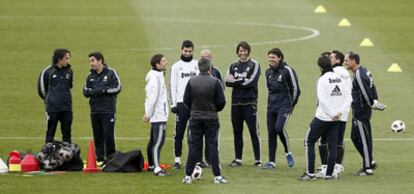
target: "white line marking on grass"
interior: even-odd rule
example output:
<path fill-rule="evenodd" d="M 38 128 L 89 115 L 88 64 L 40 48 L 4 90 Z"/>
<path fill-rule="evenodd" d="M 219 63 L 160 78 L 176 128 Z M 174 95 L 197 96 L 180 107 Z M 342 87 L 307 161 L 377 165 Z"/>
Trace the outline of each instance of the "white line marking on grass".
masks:
<path fill-rule="evenodd" d="M 283 43 L 293 42 L 306 40 L 314 38 L 320 35 L 320 31 L 316 29 L 308 27 L 282 24 L 259 23 L 255 22 L 242 22 L 220 21 L 203 20 L 193 19 L 189 19 L 167 18 L 162 18 L 142 17 L 141 20 L 160 22 L 171 22 L 194 23 L 218 24 L 227 25 L 251 26 L 256 27 L 263 27 L 282 28 L 296 30 L 307 31 L 311 33 L 301 37 L 285 39 L 281 40 L 271 40 L 267 41 L 251 42 L 250 44 L 255 46 L 262 45 L 271 45 Z M 178 47 L 161 47 L 159 48 L 144 48 L 130 49 L 133 51 L 142 52 L 146 51 L 161 50 L 176 50 Z M 219 48 L 232 47 L 236 45 L 222 44 L 218 44 L 216 45 L 202 45 L 201 48 Z"/>
<path fill-rule="evenodd" d="M 44 140 L 44 137 L 15 137 L 9 136 L 11 137 L 0 137 L 0 140 Z M 414 141 L 414 138 L 375 138 L 372 140 L 377 141 Z M 117 137 L 114 139 L 118 140 L 133 141 L 138 141 L 149 140 L 149 138 L 147 137 Z M 74 137 L 71 139 L 76 140 L 90 140 L 93 138 L 91 137 Z M 222 138 L 219 139 L 223 140 L 233 140 L 233 138 L 231 137 L 226 137 Z M 292 138 L 290 140 L 298 141 L 302 141 L 305 139 L 296 138 Z M 262 138 L 261 137 L 262 141 L 266 141 L 269 139 L 267 138 Z M 166 138 L 166 140 L 171 141 L 174 139 L 172 138 Z M 344 139 L 347 141 L 351 141 L 351 139 Z"/>

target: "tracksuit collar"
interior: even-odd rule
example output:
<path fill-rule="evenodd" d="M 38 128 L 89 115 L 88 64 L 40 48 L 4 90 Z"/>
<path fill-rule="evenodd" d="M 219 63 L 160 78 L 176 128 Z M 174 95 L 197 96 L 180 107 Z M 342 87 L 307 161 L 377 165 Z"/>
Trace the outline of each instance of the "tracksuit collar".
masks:
<path fill-rule="evenodd" d="M 181 54 L 180 59 L 185 62 L 189 62 L 193 60 L 193 55 L 190 57 L 185 57 L 183 54 L 182 56 Z"/>
<path fill-rule="evenodd" d="M 99 73 L 98 72 L 92 69 L 89 71 L 92 73 L 100 75 L 98 74 L 101 74 L 107 71 L 108 67 L 105 63 L 103 69 L 101 72 L 102 73 L 97 74 Z"/>
<path fill-rule="evenodd" d="M 333 65 L 333 68 L 337 67 L 342 66 L 341 64 L 337 63 Z"/>
<path fill-rule="evenodd" d="M 284 67 L 286 64 L 284 61 L 283 61 L 279 62 L 279 63 L 276 67 L 272 67 L 269 63 L 269 67 L 273 70 L 275 71 Z"/>

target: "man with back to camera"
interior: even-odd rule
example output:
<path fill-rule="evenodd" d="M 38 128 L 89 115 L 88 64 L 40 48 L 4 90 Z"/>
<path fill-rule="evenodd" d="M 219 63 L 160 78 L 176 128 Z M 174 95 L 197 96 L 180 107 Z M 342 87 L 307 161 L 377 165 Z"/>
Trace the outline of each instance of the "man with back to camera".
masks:
<path fill-rule="evenodd" d="M 232 120 L 235 149 L 235 158 L 230 165 L 232 167 L 237 167 L 242 166 L 243 138 L 243 125 L 246 121 L 249 130 L 253 148 L 255 161 L 253 166 L 261 166 L 260 140 L 260 136 L 258 124 L 257 111 L 258 86 L 257 84 L 261 73 L 260 70 L 260 64 L 256 61 L 250 58 L 251 48 L 247 42 L 241 41 L 236 47 L 236 53 L 239 58 L 238 60 L 229 65 L 226 78 L 226 86 L 233 88 L 232 93 L 231 122 Z"/>
<path fill-rule="evenodd" d="M 115 152 L 115 144 L 114 133 L 116 117 L 116 108 L 117 96 L 121 91 L 121 82 L 117 72 L 106 64 L 105 63 L 103 54 L 99 52 L 93 52 L 88 55 L 91 68 L 90 73 L 87 77 L 86 84 L 83 89 L 83 93 L 85 97 L 89 98 L 89 102 L 91 111 L 91 121 L 93 130 L 93 134 L 95 146 L 95 150 L 97 161 L 101 164 L 111 155 Z"/>
<path fill-rule="evenodd" d="M 168 63 L 163 54 L 157 54 L 152 57 L 150 63 L 151 63 L 152 69 L 147 73 L 146 78 L 146 84 L 145 91 L 146 95 L 145 104 L 145 114 L 143 118 L 144 122 L 149 122 L 151 125 L 150 135 L 150 139 L 147 147 L 148 165 L 148 171 L 153 171 L 154 175 L 159 176 L 167 176 L 170 174 L 168 172 L 160 167 L 160 157 L 161 149 L 165 142 L 165 137 L 168 118 L 168 111 L 167 90 L 165 85 L 164 74 L 167 69 L 167 65 Z"/>
<path fill-rule="evenodd" d="M 344 155 L 344 135 L 346 128 L 346 121 L 347 123 L 350 107 L 350 105 L 347 110 L 344 114 L 344 117 L 340 121 L 339 127 L 338 129 L 337 150 L 336 164 L 335 165 L 333 174 L 336 176 L 340 176 L 340 175 L 344 170 L 342 163 Z M 344 54 L 337 50 L 333 50 L 329 55 L 330 60 L 333 67 L 333 71 L 343 79 L 350 92 L 352 90 L 352 80 L 348 71 L 343 65 L 344 59 Z M 327 166 L 328 148 L 326 142 L 326 137 L 322 136 L 320 139 L 319 148 L 319 152 L 322 164 L 320 170 L 316 175 L 317 178 L 324 178 L 326 173 Z M 351 92 L 345 94 L 348 95 L 348 98 L 352 98 Z"/>
<path fill-rule="evenodd" d="M 53 142 L 58 122 L 61 124 L 62 141 L 65 142 L 71 143 L 71 126 L 73 118 L 71 90 L 73 86 L 73 72 L 69 63 L 70 57 L 70 51 L 66 49 L 55 49 L 52 59 L 52 64 L 45 68 L 41 73 L 38 79 L 38 95 L 44 100 L 46 112 L 47 128 L 45 141 L 46 143 Z"/>
<path fill-rule="evenodd" d="M 219 122 L 218 112 L 223 110 L 226 102 L 222 85 L 220 81 L 210 75 L 211 67 L 211 62 L 207 59 L 199 59 L 198 66 L 200 71 L 199 75 L 190 79 L 186 87 L 184 97 L 184 103 L 191 111 L 191 116 L 189 124 L 189 152 L 186 165 L 185 176 L 182 181 L 183 183 L 188 184 L 192 183 L 191 175 L 197 162 L 198 162 L 202 155 L 203 136 L 205 136 L 209 152 L 209 158 L 214 176 L 213 180 L 215 184 L 220 184 L 227 183 L 227 181 L 221 174 L 221 169 L 218 150 Z"/>
<path fill-rule="evenodd" d="M 172 67 L 170 79 L 171 93 L 171 99 L 172 101 L 171 110 L 176 116 L 176 122 L 174 134 L 174 153 L 175 159 L 173 169 L 181 169 L 182 142 L 186 128 L 187 126 L 187 122 L 190 116 L 190 112 L 187 107 L 183 104 L 183 97 L 186 85 L 188 81 L 191 77 L 195 77 L 198 73 L 198 68 L 197 61 L 193 59 L 194 45 L 192 41 L 188 40 L 183 40 L 181 48 L 181 56 L 180 60 L 175 63 Z"/>
<path fill-rule="evenodd" d="M 307 168 L 304 174 L 298 179 L 302 181 L 316 180 L 315 171 L 315 143 L 321 136 L 325 136 L 328 144 L 328 158 L 326 174 L 324 178 L 328 180 L 339 177 L 332 176 L 336 157 L 338 130 L 340 124 L 340 120 L 344 119 L 348 115 L 345 115 L 348 110 L 352 100 L 347 93 L 350 92 L 344 81 L 336 74 L 334 72 L 328 56 L 320 56 L 317 62 L 322 74 L 317 83 L 317 93 L 318 105 L 315 114 L 315 116 L 310 125 L 305 137 L 305 148 Z"/>
<path fill-rule="evenodd" d="M 286 129 L 289 118 L 292 113 L 294 108 L 298 101 L 300 94 L 300 89 L 296 72 L 284 60 L 284 56 L 282 52 L 279 48 L 272 48 L 268 53 L 269 69 L 266 70 L 266 84 L 269 92 L 268 97 L 267 118 L 269 153 L 269 162 L 262 166 L 263 169 L 274 169 L 276 165 L 275 155 L 277 147 L 277 135 L 283 144 L 288 166 L 293 168 L 294 164 L 294 160 L 289 143 L 289 138 L 287 134 Z"/>
<path fill-rule="evenodd" d="M 360 65 L 360 57 L 357 53 L 349 52 L 345 57 L 345 66 L 354 73 L 354 78 L 352 84 L 352 108 L 353 112 L 351 136 L 352 141 L 363 160 L 363 167 L 354 175 L 359 176 L 368 176 L 373 175 L 373 170 L 378 166 L 373 159 L 373 153 L 371 125 L 370 121 L 372 112 L 371 109 L 383 111 L 386 106 L 378 101 L 378 96 L 374 82 L 371 73 L 365 68 Z"/>

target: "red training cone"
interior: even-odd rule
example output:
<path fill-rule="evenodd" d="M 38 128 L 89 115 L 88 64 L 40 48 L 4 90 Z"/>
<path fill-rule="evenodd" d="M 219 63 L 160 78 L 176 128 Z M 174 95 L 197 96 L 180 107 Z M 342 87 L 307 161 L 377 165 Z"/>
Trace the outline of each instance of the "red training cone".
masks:
<path fill-rule="evenodd" d="M 27 153 L 21 162 L 21 168 L 22 172 L 26 172 L 39 171 L 39 164 L 34 155 L 29 152 L 30 153 Z"/>
<path fill-rule="evenodd" d="M 86 168 L 83 169 L 83 172 L 94 173 L 100 172 L 100 169 L 97 167 L 95 153 L 94 145 L 94 141 L 90 140 L 89 142 L 88 153 L 87 163 Z"/>

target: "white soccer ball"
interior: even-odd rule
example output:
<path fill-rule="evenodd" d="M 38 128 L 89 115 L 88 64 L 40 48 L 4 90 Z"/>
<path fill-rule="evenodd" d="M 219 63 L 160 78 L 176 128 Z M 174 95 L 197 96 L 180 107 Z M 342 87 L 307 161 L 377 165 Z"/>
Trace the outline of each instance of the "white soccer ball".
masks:
<path fill-rule="evenodd" d="M 203 169 L 198 165 L 197 164 L 194 168 L 193 172 L 191 176 L 193 180 L 200 180 L 202 177 L 203 173 Z"/>
<path fill-rule="evenodd" d="M 403 121 L 399 120 L 395 120 L 392 124 L 391 126 L 391 130 L 396 133 L 404 132 L 406 129 L 405 123 Z"/>

